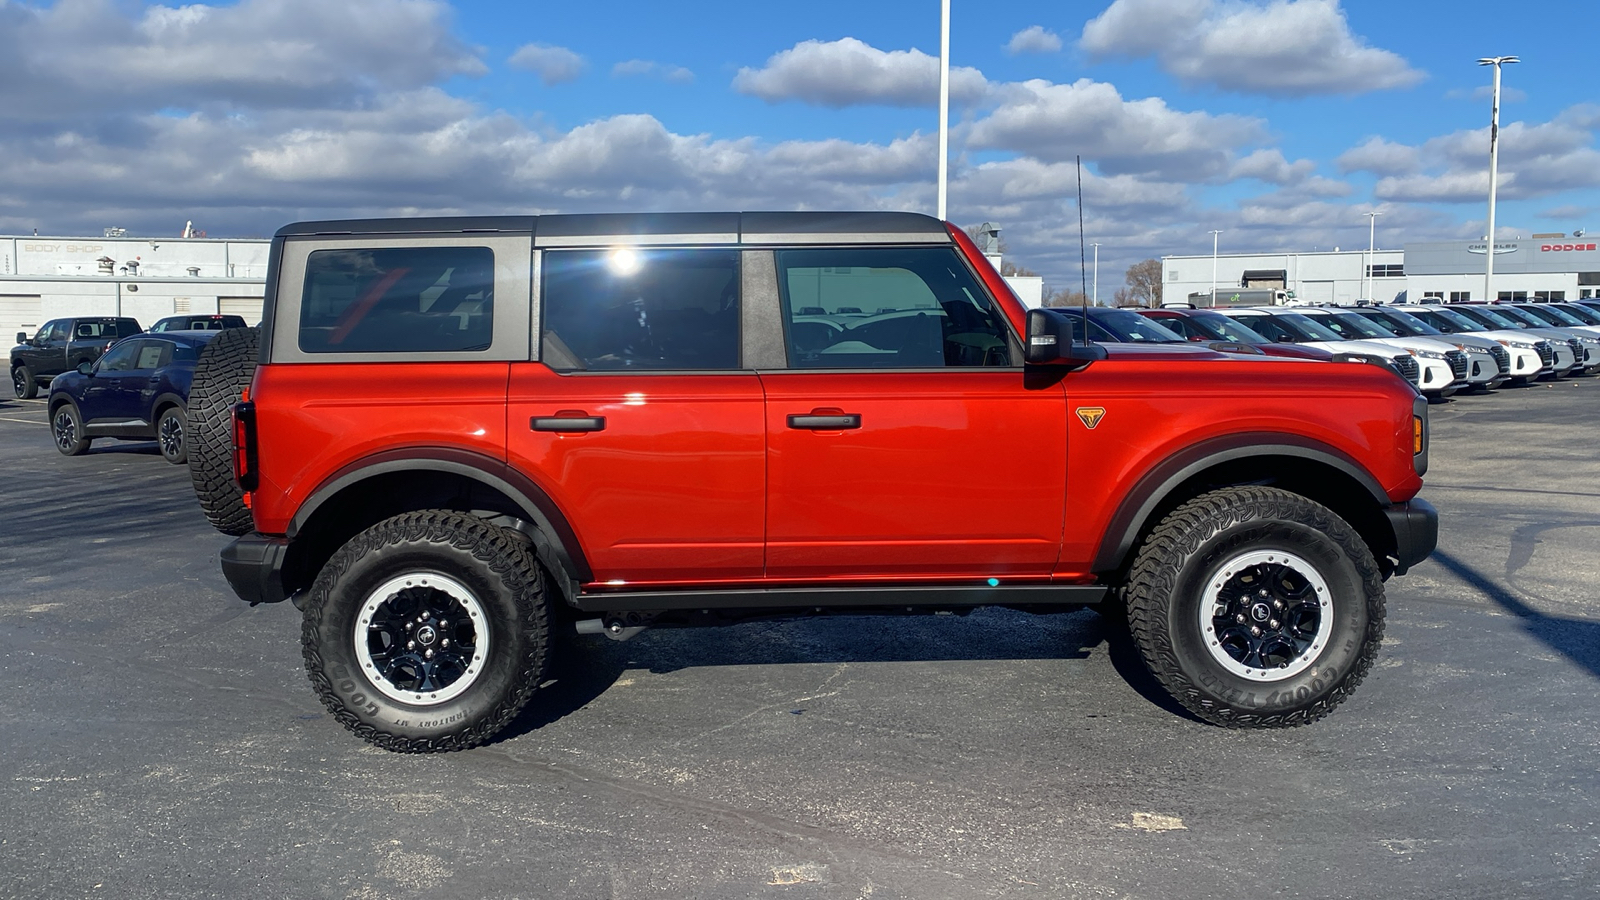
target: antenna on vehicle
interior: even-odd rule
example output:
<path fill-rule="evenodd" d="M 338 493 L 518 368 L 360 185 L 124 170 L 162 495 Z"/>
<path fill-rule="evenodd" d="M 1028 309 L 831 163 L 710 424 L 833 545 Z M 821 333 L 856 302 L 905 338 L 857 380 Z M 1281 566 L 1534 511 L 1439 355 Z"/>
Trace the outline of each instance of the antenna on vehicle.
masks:
<path fill-rule="evenodd" d="M 1075 156 L 1077 171 L 1077 202 L 1080 231 L 1080 259 L 1081 301 L 1080 305 L 1083 324 L 1083 340 L 1085 347 L 1089 346 L 1089 319 L 1087 311 L 1088 300 L 1087 289 L 1086 254 L 1084 232 L 1084 220 L 1081 169 L 1081 155 Z"/>

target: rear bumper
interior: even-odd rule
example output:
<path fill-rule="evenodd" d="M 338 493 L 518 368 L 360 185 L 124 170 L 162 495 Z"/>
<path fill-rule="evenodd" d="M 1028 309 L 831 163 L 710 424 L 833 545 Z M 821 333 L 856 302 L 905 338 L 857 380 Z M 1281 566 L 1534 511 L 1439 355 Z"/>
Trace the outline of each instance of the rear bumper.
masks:
<path fill-rule="evenodd" d="M 287 538 L 266 536 L 252 533 L 238 538 L 221 551 L 220 560 L 223 574 L 238 597 L 251 604 L 280 602 L 288 597 L 283 585 L 282 570 L 288 546 Z"/>
<path fill-rule="evenodd" d="M 1394 505 L 1384 510 L 1395 537 L 1395 553 L 1396 563 L 1393 574 L 1403 575 L 1414 565 L 1426 559 L 1436 547 L 1438 532 L 1438 514 L 1434 507 L 1424 500 L 1414 499 L 1408 502 Z"/>

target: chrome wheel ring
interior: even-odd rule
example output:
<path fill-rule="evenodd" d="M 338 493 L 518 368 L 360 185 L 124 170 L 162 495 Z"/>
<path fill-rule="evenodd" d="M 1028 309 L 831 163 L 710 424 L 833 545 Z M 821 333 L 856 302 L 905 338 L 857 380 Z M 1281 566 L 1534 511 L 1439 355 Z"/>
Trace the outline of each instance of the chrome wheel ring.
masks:
<path fill-rule="evenodd" d="M 484 671 L 490 649 L 490 635 L 486 612 L 475 595 L 457 580 L 434 572 L 412 572 L 389 579 L 364 597 L 354 624 L 352 638 L 362 672 L 375 689 L 391 700 L 418 706 L 437 705 L 456 698 L 470 688 Z"/>
<path fill-rule="evenodd" d="M 1233 556 L 1216 569 L 1206 581 L 1198 612 L 1198 622 L 1208 653 L 1229 673 L 1251 681 L 1276 682 L 1298 675 L 1314 664 L 1326 651 L 1334 615 L 1332 592 L 1318 570 L 1301 556 L 1283 550 L 1257 550 Z"/>

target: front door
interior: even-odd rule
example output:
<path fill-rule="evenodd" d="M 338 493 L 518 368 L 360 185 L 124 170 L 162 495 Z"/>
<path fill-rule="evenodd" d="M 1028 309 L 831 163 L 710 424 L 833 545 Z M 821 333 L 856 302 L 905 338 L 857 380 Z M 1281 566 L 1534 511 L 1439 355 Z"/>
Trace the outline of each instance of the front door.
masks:
<path fill-rule="evenodd" d="M 767 576 L 772 581 L 902 576 L 949 580 L 1049 576 L 1059 556 L 1065 503 L 1066 399 L 1060 381 L 1027 379 L 1020 363 L 1020 346 L 989 298 L 953 248 L 792 249 L 775 253 L 790 369 L 761 373 L 767 398 L 768 496 Z"/>
<path fill-rule="evenodd" d="M 761 379 L 741 366 L 738 252 L 733 250 L 703 249 L 627 251 L 552 250 L 542 253 L 542 361 L 511 366 L 507 422 L 509 464 L 538 482 L 564 512 L 581 542 L 595 581 L 615 587 L 759 580 L 763 570 L 765 459 Z"/>
<path fill-rule="evenodd" d="M 124 341 L 105 354 L 96 364 L 83 395 L 80 410 L 86 422 L 104 425 L 122 423 L 138 417 L 136 406 L 139 384 L 146 376 L 137 370 L 140 352 L 146 342 L 141 340 Z"/>

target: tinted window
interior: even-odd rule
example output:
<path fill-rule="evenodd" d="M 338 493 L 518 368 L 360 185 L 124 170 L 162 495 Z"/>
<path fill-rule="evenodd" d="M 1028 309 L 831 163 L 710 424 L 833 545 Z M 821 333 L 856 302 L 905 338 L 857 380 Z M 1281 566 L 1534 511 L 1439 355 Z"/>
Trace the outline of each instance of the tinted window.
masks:
<path fill-rule="evenodd" d="M 543 320 L 541 360 L 557 370 L 699 370 L 738 369 L 740 362 L 739 281 L 738 250 L 643 250 L 623 249 L 603 251 L 546 251 L 543 258 Z"/>
<path fill-rule="evenodd" d="M 136 320 L 128 318 L 123 318 L 116 321 L 114 325 L 117 337 L 126 337 L 141 333 L 142 330 Z"/>
<path fill-rule="evenodd" d="M 1217 336 L 1224 340 L 1253 344 L 1267 342 L 1266 338 L 1243 324 L 1218 314 L 1199 316 L 1187 321 L 1197 321 L 1201 326 L 1213 330 Z M 1162 324 L 1168 324 L 1163 319 Z"/>
<path fill-rule="evenodd" d="M 314 251 L 309 255 L 300 315 L 299 348 L 308 353 L 359 352 L 452 352 L 486 350 L 491 344 L 494 258 L 489 248 L 422 247 Z"/>
<path fill-rule="evenodd" d="M 74 326 L 73 337 L 79 339 L 92 339 L 104 337 L 117 337 L 115 325 L 111 322 L 92 320 L 77 320 Z"/>
<path fill-rule="evenodd" d="M 99 362 L 97 371 L 104 373 L 129 371 L 133 369 L 140 347 L 145 342 L 131 341 L 116 346 L 102 356 Z"/>
<path fill-rule="evenodd" d="M 1091 314 L 1092 320 L 1118 336 L 1115 340 L 1138 343 L 1163 343 L 1182 342 L 1184 338 L 1164 325 L 1155 322 L 1141 315 L 1126 310 L 1097 308 Z"/>
<path fill-rule="evenodd" d="M 835 248 L 781 251 L 776 254 L 791 366 L 810 368 L 911 368 L 961 366 L 1011 366 L 1008 332 L 999 314 L 952 248 Z"/>
<path fill-rule="evenodd" d="M 66 338 L 67 322 L 60 320 L 46 322 L 36 334 L 36 341 L 62 340 Z"/>

